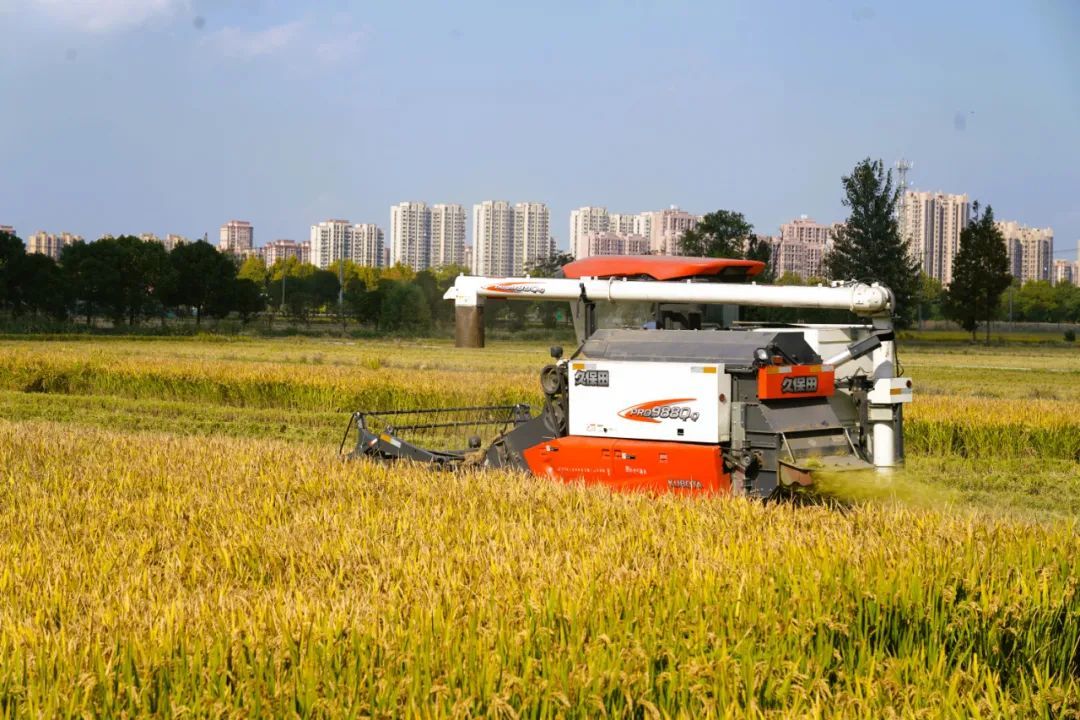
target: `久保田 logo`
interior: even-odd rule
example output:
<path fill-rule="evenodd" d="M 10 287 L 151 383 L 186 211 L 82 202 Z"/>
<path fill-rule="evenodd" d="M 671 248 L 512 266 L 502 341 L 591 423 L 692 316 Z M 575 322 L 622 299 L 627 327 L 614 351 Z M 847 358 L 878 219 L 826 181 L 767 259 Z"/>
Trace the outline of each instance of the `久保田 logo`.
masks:
<path fill-rule="evenodd" d="M 672 399 L 655 400 L 632 406 L 618 412 L 619 416 L 627 419 L 641 422 L 658 423 L 664 420 L 670 420 L 696 422 L 700 414 L 691 407 L 681 403 L 695 402 L 696 398 L 676 398 Z"/>

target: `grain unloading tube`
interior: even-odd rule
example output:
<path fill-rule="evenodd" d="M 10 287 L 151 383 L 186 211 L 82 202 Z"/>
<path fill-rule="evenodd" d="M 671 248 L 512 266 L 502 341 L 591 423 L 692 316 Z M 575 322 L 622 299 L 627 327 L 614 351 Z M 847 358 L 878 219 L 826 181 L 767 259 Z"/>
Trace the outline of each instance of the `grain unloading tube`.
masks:
<path fill-rule="evenodd" d="M 451 466 L 462 464 L 517 468 L 565 481 L 599 482 L 619 489 L 724 492 L 764 497 L 786 486 L 809 483 L 816 469 L 889 468 L 903 460 L 902 405 L 911 399 L 911 380 L 894 377 L 896 361 L 891 319 L 893 297 L 886 287 L 856 283 L 826 287 L 772 286 L 740 283 L 765 267 L 753 261 L 659 257 L 605 257 L 576 261 L 566 266 L 562 278 L 513 278 L 459 277 L 444 297 L 456 303 L 458 345 L 483 346 L 483 308 L 487 300 L 568 301 L 574 310 L 580 345 L 569 360 L 553 347 L 554 362 L 540 372 L 545 407 L 535 416 L 520 407 L 459 409 L 477 417 L 494 411 L 505 425 L 488 444 L 475 437 L 464 451 L 432 451 L 407 441 L 393 427 L 373 428 L 374 413 L 358 413 L 356 454 L 386 458 L 409 458 Z M 703 325 L 704 305 L 832 309 L 848 311 L 867 320 L 855 325 Z M 647 302 L 655 315 L 655 329 L 600 329 L 594 312 L 598 303 Z M 427 420 L 414 427 L 435 427 Z"/>

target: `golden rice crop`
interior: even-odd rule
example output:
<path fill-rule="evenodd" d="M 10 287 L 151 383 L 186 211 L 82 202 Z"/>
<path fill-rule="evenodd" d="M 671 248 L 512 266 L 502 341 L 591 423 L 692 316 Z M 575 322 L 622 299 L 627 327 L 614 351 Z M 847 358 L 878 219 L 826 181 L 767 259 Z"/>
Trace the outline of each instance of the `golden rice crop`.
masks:
<path fill-rule="evenodd" d="M 1075 522 L 1032 524 L 952 509 L 913 511 L 894 506 L 799 507 L 738 501 L 613 494 L 504 473 L 439 474 L 420 468 L 335 462 L 322 448 L 300 444 L 79 430 L 60 423 L 0 422 L 0 713 L 9 716 L 211 715 L 216 716 L 721 716 L 1070 716 L 1080 712 L 1080 599 L 1076 591 L 1080 541 Z"/>
<path fill-rule="evenodd" d="M 117 397 L 160 402 L 204 403 L 208 408 L 241 407 L 312 413 L 347 413 L 357 410 L 526 402 L 540 407 L 538 369 L 547 361 L 542 348 L 517 345 L 476 350 L 456 350 L 445 345 L 395 342 L 332 343 L 311 341 L 270 344 L 263 342 L 196 343 L 191 341 L 101 342 L 0 343 L 0 390 Z M 916 381 L 917 401 L 906 408 L 908 445 L 910 452 L 978 457 L 1021 457 L 1076 458 L 1080 452 L 1080 361 L 1066 350 L 1012 359 L 1022 364 L 1045 360 L 1046 369 L 1003 380 L 995 369 L 1008 360 L 996 354 L 959 357 L 966 362 L 988 364 L 988 368 L 956 368 L 957 357 L 944 352 L 935 366 L 925 352 L 906 360 Z M 920 372 L 935 378 L 933 382 L 952 391 L 946 395 L 923 392 Z M 1006 397 L 985 397 L 1000 391 Z M 1054 399 L 1032 397 L 1041 393 Z"/>

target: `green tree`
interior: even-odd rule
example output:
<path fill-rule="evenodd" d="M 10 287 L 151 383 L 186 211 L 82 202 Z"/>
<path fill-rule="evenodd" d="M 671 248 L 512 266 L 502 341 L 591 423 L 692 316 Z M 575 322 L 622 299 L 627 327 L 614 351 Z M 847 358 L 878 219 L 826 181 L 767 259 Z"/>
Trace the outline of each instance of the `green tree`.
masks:
<path fill-rule="evenodd" d="M 158 311 L 165 305 L 172 290 L 172 269 L 167 252 L 159 242 L 147 242 L 132 236 L 123 236 L 110 240 L 102 240 L 97 243 L 113 244 L 114 248 L 111 252 L 118 262 L 120 283 L 113 308 L 113 317 L 126 316 L 129 326 L 134 325 L 138 318 Z"/>
<path fill-rule="evenodd" d="M 26 255 L 24 243 L 17 236 L 3 231 L 0 235 L 0 309 L 13 309 L 17 301 L 19 268 Z"/>
<path fill-rule="evenodd" d="M 907 247 L 900 237 L 896 211 L 901 191 L 893 185 L 891 170 L 886 172 L 882 161 L 866 158 L 855 166 L 851 174 L 842 178 L 844 193 L 843 204 L 850 209 L 849 217 L 835 235 L 833 249 L 825 258 L 825 267 L 829 278 L 843 281 L 850 280 L 875 281 L 886 285 L 892 292 L 896 301 L 894 313 L 900 326 L 909 324 L 915 311 L 915 300 L 918 289 L 918 264 L 909 255 Z"/>
<path fill-rule="evenodd" d="M 260 290 L 265 290 L 268 279 L 268 270 L 264 261 L 261 257 L 253 255 L 245 259 L 241 265 L 237 273 L 237 278 L 249 280 L 255 283 Z"/>
<path fill-rule="evenodd" d="M 194 312 L 197 326 L 205 313 L 220 316 L 227 313 L 237 269 L 232 260 L 205 241 L 199 241 L 177 246 L 170 254 L 170 260 L 175 276 L 175 285 L 170 299 L 175 306 L 187 306 Z"/>
<path fill-rule="evenodd" d="M 932 319 L 936 320 L 944 317 L 942 310 L 942 304 L 944 300 L 944 289 L 940 281 L 925 274 L 920 274 L 920 284 L 917 299 L 920 320 Z"/>
<path fill-rule="evenodd" d="M 105 307 L 115 271 L 108 258 L 95 247 L 96 243 L 78 242 L 63 248 L 60 261 L 61 273 L 77 314 L 85 316 L 87 326 L 92 325 L 93 317 Z"/>
<path fill-rule="evenodd" d="M 233 283 L 232 292 L 231 306 L 239 315 L 242 323 L 246 324 L 255 315 L 266 308 L 266 299 L 261 286 L 251 279 L 238 277 Z"/>
<path fill-rule="evenodd" d="M 953 262 L 953 276 L 944 298 L 944 312 L 947 317 L 955 321 L 972 334 L 973 341 L 980 323 L 985 323 L 987 344 L 989 343 L 991 322 L 1000 305 L 1001 297 L 1011 282 L 1007 252 L 1003 236 L 995 224 L 992 208 L 988 206 L 980 213 L 978 202 L 973 205 L 973 219 L 961 233 L 959 250 Z"/>
<path fill-rule="evenodd" d="M 384 280 L 380 287 L 382 295 L 380 313 L 380 329 L 417 333 L 429 330 L 431 325 L 430 308 L 426 297 L 421 289 L 414 284 L 389 280 Z"/>
<path fill-rule="evenodd" d="M 775 279 L 775 273 L 772 262 L 772 245 L 765 239 L 757 235 L 750 235 L 746 242 L 745 251 L 743 255 L 744 259 L 760 261 L 765 264 L 765 268 L 759 275 L 755 276 L 754 281 L 761 283 L 772 283 Z"/>
<path fill-rule="evenodd" d="M 742 258 L 753 236 L 753 226 L 747 221 L 742 213 L 726 210 L 717 210 L 704 216 L 695 228 L 688 230 L 683 236 L 680 242 L 680 254 L 688 256 L 731 258 Z"/>
<path fill-rule="evenodd" d="M 65 319 L 67 306 L 66 287 L 60 269 L 57 264 L 50 256 L 34 253 L 24 255 L 18 263 L 18 300 L 16 304 L 18 311 L 45 314 L 57 319 Z"/>
<path fill-rule="evenodd" d="M 1021 286 L 1014 299 L 1015 313 L 1019 319 L 1031 322 L 1058 322 L 1059 314 L 1058 295 L 1050 283 L 1046 281 L 1029 281 Z"/>

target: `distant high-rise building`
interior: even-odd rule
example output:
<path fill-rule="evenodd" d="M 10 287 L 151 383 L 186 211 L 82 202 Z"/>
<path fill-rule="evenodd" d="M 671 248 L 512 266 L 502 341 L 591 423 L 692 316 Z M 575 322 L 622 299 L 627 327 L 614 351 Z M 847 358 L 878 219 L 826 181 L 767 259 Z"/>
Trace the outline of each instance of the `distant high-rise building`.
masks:
<path fill-rule="evenodd" d="M 403 202 L 391 207 L 391 264 L 402 263 L 418 271 L 428 269 L 431 265 L 431 239 L 430 228 L 431 216 L 430 211 L 424 202 Z"/>
<path fill-rule="evenodd" d="M 512 275 L 514 263 L 514 209 L 508 201 L 486 201 L 473 206 L 473 274 L 498 277 Z"/>
<path fill-rule="evenodd" d="M 900 228 L 901 238 L 908 243 L 908 249 L 913 259 L 919 262 L 924 273 L 946 285 L 951 282 L 954 258 L 959 249 L 960 234 L 967 225 L 970 217 L 970 203 L 966 194 L 951 194 L 910 190 L 902 195 L 900 214 Z"/>
<path fill-rule="evenodd" d="M 289 239 L 278 239 L 266 244 L 262 249 L 262 256 L 267 268 L 277 263 L 294 257 L 298 262 L 302 262 L 301 257 L 301 250 L 300 243 Z"/>
<path fill-rule="evenodd" d="M 1032 228 L 1013 221 L 1000 221 L 995 224 L 1004 236 L 1009 258 L 1011 274 L 1023 283 L 1035 280 L 1052 281 L 1053 232 L 1051 228 Z"/>
<path fill-rule="evenodd" d="M 805 215 L 781 225 L 781 242 L 807 242 L 819 245 L 825 245 L 832 241 L 832 226 L 820 224 Z"/>
<path fill-rule="evenodd" d="M 294 252 L 296 257 L 303 263 L 309 262 L 324 269 L 343 258 L 364 266 L 379 267 L 384 266 L 384 232 L 374 224 L 352 224 L 346 219 L 332 219 L 311 226 L 310 240 L 306 243 L 295 244 L 295 248 L 288 246 L 282 246 L 288 252 Z"/>
<path fill-rule="evenodd" d="M 220 228 L 219 251 L 240 255 L 253 249 L 254 243 L 253 225 L 249 222 L 240 220 L 230 220 Z"/>
<path fill-rule="evenodd" d="M 430 266 L 435 267 L 464 264 L 464 259 L 466 228 L 466 212 L 460 204 L 435 204 L 430 209 Z"/>
<path fill-rule="evenodd" d="M 473 261 L 474 254 L 472 245 L 465 245 L 464 247 L 462 263 L 460 263 L 472 273 Z"/>
<path fill-rule="evenodd" d="M 1073 262 L 1061 259 L 1058 259 L 1053 261 L 1053 285 L 1065 284 L 1080 285 L 1080 276 L 1076 273 L 1080 267 L 1080 262 Z"/>
<path fill-rule="evenodd" d="M 165 237 L 162 241 L 161 241 L 167 251 L 171 251 L 178 246 L 189 243 L 189 239 L 182 235 L 169 233 Z"/>
<path fill-rule="evenodd" d="M 602 232 L 591 232 L 579 235 L 576 245 L 571 250 L 577 259 L 600 255 L 643 255 L 649 253 L 649 242 L 647 238 L 638 234 L 609 231 Z"/>
<path fill-rule="evenodd" d="M 4 234 L 4 233 L 12 235 L 17 235 L 16 231 L 14 227 L 10 225 L 0 225 L 0 234 Z"/>
<path fill-rule="evenodd" d="M 584 206 L 571 212 L 570 219 L 569 247 L 573 250 L 578 244 L 579 237 L 587 233 L 596 233 L 605 232 L 610 229 L 610 217 L 606 208 L 595 206 Z"/>
<path fill-rule="evenodd" d="M 551 255 L 550 217 L 549 210 L 545 203 L 531 202 L 522 202 L 514 205 L 513 258 L 512 275 L 519 276 L 525 274 L 539 262 Z"/>
<path fill-rule="evenodd" d="M 765 238 L 772 246 L 772 258 L 770 263 L 777 276 L 791 273 L 805 279 L 823 277 L 822 261 L 831 243 L 835 226 L 831 226 L 818 223 L 804 215 L 788 223 L 782 224 L 780 236 L 773 238 Z"/>
<path fill-rule="evenodd" d="M 352 225 L 346 219 L 330 219 L 311 226 L 310 233 L 311 263 L 320 268 L 325 269 L 335 262 L 351 256 Z"/>
<path fill-rule="evenodd" d="M 672 205 L 668 209 L 646 213 L 650 217 L 646 220 L 639 221 L 649 225 L 650 252 L 655 254 L 672 255 L 678 255 L 680 251 L 681 240 L 686 231 L 696 227 L 701 218 Z"/>
<path fill-rule="evenodd" d="M 376 224 L 355 224 L 352 229 L 351 247 L 350 258 L 357 264 L 370 267 L 384 267 L 384 233 Z"/>
<path fill-rule="evenodd" d="M 634 214 L 616 213 L 610 213 L 608 216 L 608 231 L 615 233 L 625 235 L 635 234 L 639 223 L 639 215 Z"/>
<path fill-rule="evenodd" d="M 55 260 L 59 260 L 64 247 L 83 241 L 83 237 L 68 232 L 64 232 L 57 235 L 39 231 L 29 237 L 26 241 L 26 252 L 47 255 Z"/>

